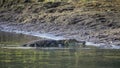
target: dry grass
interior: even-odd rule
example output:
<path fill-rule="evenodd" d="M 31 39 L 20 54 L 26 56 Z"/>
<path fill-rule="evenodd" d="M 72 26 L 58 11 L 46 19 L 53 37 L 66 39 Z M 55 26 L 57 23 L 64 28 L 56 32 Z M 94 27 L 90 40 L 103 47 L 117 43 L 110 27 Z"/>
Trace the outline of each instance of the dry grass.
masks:
<path fill-rule="evenodd" d="M 48 22 L 55 17 L 58 18 L 56 17 L 65 16 L 71 16 L 75 14 L 92 14 L 96 13 L 98 14 L 104 12 L 108 11 L 107 12 L 113 11 L 112 12 L 116 11 L 114 12 L 118 11 L 119 13 L 120 9 L 119 0 L 113 1 L 115 2 L 111 1 L 113 2 L 109 2 L 107 1 L 106 3 L 106 0 L 100 0 L 102 1 L 96 0 L 98 1 L 94 0 L 83 0 L 79 1 L 81 0 L 70 1 L 73 3 L 66 3 L 62 5 L 58 5 L 57 7 L 49 7 L 49 8 L 43 5 L 48 4 L 46 3 L 23 3 L 23 1 L 15 0 L 8 0 L 8 2 L 7 0 L 3 6 L 4 6 L 1 10 L 0 8 L 0 12 L 2 13 L 2 12 L 5 14 L 1 14 L 0 15 L 1 16 L 2 16 L 4 20 L 12 20 L 9 18 L 16 17 L 17 22 L 22 22 L 26 23 L 28 22 L 32 22 L 36 20 L 38 20 L 38 21 L 42 19 L 42 21 L 45 17 L 47 21 L 48 19 Z M 6 7 L 8 6 L 10 7 L 6 9 L 5 7 L 6 5 Z M 19 3 L 20 4 L 17 4 L 15 3 Z M 53 5 L 55 4 L 53 3 L 52 3 Z M 50 5 L 49 3 L 48 7 Z M 10 4 L 12 6 L 9 6 Z M 16 16 L 13 15 L 17 14 L 16 15 Z M 31 0 L 34 1 L 36 0 Z M 13 4 L 14 2 L 14 5 L 11 4 Z M 14 16 L 11 16 L 12 15 Z"/>

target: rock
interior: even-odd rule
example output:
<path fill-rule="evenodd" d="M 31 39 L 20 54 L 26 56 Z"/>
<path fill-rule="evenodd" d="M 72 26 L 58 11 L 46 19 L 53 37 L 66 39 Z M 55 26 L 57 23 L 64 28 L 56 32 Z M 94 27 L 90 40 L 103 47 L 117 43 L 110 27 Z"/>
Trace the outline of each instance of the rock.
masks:
<path fill-rule="evenodd" d="M 70 46 L 76 46 L 77 45 L 78 46 L 80 44 L 80 45 L 84 45 L 85 43 L 84 41 L 78 41 L 74 39 L 65 39 L 65 40 L 51 40 L 50 38 L 49 40 L 37 40 L 37 41 L 29 42 L 29 43 L 22 45 L 23 47 L 70 47 Z M 81 43 L 81 44 L 80 43 Z"/>

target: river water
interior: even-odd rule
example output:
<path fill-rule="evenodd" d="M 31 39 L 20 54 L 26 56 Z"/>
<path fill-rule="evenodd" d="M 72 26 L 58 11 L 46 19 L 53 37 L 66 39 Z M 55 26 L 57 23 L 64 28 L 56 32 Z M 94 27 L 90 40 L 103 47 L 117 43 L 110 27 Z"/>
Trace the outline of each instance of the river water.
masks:
<path fill-rule="evenodd" d="M 22 34 L 20 33 L 21 34 L 12 33 L 8 32 L 0 31 L 0 45 L 3 46 L 1 45 L 5 46 L 3 45 L 8 46 L 12 46 L 10 45 L 15 46 L 19 46 L 23 44 L 27 43 L 31 41 L 40 39 L 42 39 L 34 36 Z"/>
<path fill-rule="evenodd" d="M 96 50 L 97 49 L 91 50 L 83 50 L 85 49 L 77 50 L 22 50 L 18 49 L 20 50 L 14 49 L 0 49 L 0 68 L 120 68 L 120 50 L 109 50 L 111 49 L 105 50 L 98 49 Z"/>
<path fill-rule="evenodd" d="M 0 68 L 120 68 L 120 49 L 44 49 L 46 50 L 42 49 L 12 49 L 0 48 Z M 36 40 L 41 38 L 36 37 L 28 35 L 18 34 L 6 32 L 2 32 L 1 30 L 0 35 L 0 46 L 18 46 L 30 41 Z"/>

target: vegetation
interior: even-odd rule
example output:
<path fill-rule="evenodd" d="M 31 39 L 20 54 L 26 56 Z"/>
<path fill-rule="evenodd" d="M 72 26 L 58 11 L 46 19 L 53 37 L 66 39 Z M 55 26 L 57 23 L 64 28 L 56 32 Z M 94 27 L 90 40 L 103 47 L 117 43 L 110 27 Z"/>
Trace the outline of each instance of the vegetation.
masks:
<path fill-rule="evenodd" d="M 76 24 L 77 22 L 78 21 L 74 21 L 74 15 L 75 14 L 79 15 L 85 13 L 89 13 L 89 14 L 105 12 L 107 11 L 108 12 L 119 12 L 120 10 L 120 0 L 1 0 L 0 3 L 1 8 L 0 11 L 0 20 L 3 21 L 16 22 L 23 23 L 40 22 L 45 23 L 45 22 L 49 23 L 48 22 L 52 23 L 51 22 L 59 23 L 60 22 L 67 24 Z M 63 20 L 64 17 L 67 17 L 64 19 L 67 19 L 68 17 L 69 20 Z M 63 1 L 66 3 L 60 2 L 54 2 L 57 1 Z M 69 17 L 73 17 L 71 20 L 69 18 Z M 50 2 L 51 1 L 53 2 Z M 67 3 L 68 2 L 70 3 Z M 14 18 L 15 17 L 17 18 Z"/>
<path fill-rule="evenodd" d="M 71 26 L 69 26 L 72 31 L 74 27 L 76 32 L 77 32 L 76 30 L 77 28 L 79 32 L 81 28 L 79 27 L 84 27 L 88 29 L 96 29 L 96 31 L 98 31 L 105 29 L 113 29 L 115 30 L 103 31 L 102 32 L 103 34 L 101 35 L 106 35 L 102 38 L 110 36 L 111 40 L 118 39 L 116 40 L 120 40 L 119 31 L 118 33 L 120 25 L 119 22 L 120 14 L 119 16 L 120 8 L 120 0 L 0 0 L 0 21 L 4 22 L 2 21 L 13 23 L 21 23 L 23 24 L 32 23 L 32 25 L 31 26 L 26 26 L 26 30 L 29 27 L 31 28 L 28 30 L 35 31 L 39 31 L 42 29 L 46 29 L 42 32 L 47 31 L 53 31 L 61 29 L 59 28 L 63 28 L 63 30 L 67 28 L 66 26 L 69 25 L 73 25 Z M 98 33 L 98 34 L 93 32 L 92 36 L 90 37 L 94 36 L 99 37 L 99 31 Z M 57 27 L 57 25 L 59 25 L 63 27 Z M 41 24 L 43 24 L 46 26 L 41 26 Z M 51 26 L 49 25 L 54 24 Z M 91 34 L 92 32 L 88 33 Z M 35 25 L 33 25 L 34 22 Z M 115 35 L 115 36 L 112 35 L 116 34 Z M 112 38 L 115 37 L 117 38 Z M 62 25 L 66 25 L 64 26 Z M 22 29 L 21 27 L 20 29 Z M 116 35 L 117 33 L 117 37 Z M 24 28 L 23 29 L 24 31 Z"/>

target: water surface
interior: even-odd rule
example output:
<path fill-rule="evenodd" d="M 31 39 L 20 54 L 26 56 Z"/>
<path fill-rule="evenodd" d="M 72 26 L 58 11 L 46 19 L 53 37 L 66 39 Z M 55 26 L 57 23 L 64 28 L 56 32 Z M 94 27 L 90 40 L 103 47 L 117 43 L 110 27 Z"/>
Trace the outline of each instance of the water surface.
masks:
<path fill-rule="evenodd" d="M 27 43 L 31 41 L 40 39 L 42 39 L 34 36 L 21 34 L 20 32 L 20 34 L 12 33 L 8 32 L 0 31 L 0 46 L 3 46 L 1 45 L 6 46 L 12 46 L 10 45 L 15 46 L 19 46 L 23 44 Z"/>
<path fill-rule="evenodd" d="M 22 50 L 18 49 L 20 50 L 14 49 L 0 49 L 0 68 L 120 68 L 120 50 L 112 50 L 108 49 L 104 50 L 99 49 L 95 50 L 97 49 L 87 50 L 82 49 L 80 50 Z"/>
<path fill-rule="evenodd" d="M 54 49 L 22 49 L 12 49 L 0 48 L 0 68 L 120 68 L 120 49 L 84 49 L 58 49 L 60 50 Z M 31 41 L 40 39 L 40 38 L 32 36 L 20 34 L 11 33 L 7 32 L 0 32 L 0 46 L 4 44 L 9 46 L 10 45 L 19 46 L 24 43 Z"/>

